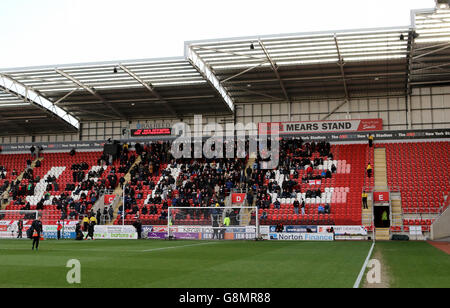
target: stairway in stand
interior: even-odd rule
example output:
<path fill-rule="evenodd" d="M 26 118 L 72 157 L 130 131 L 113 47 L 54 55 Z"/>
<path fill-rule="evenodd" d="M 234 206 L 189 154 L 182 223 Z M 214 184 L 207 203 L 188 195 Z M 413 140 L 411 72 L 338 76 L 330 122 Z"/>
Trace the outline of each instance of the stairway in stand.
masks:
<path fill-rule="evenodd" d="M 387 175 L 386 151 L 386 149 L 384 148 L 376 148 L 374 154 L 374 175 L 375 187 L 380 188 L 388 188 Z"/>
<path fill-rule="evenodd" d="M 399 192 L 391 192 L 391 205 L 392 217 L 391 226 L 399 228 L 403 227 L 403 213 L 402 208 L 401 193 Z"/>
<path fill-rule="evenodd" d="M 117 218 L 118 214 L 119 207 L 123 204 L 123 200 L 122 198 L 123 194 L 123 190 L 121 186 L 120 185 L 114 190 L 113 194 L 120 197 L 121 198 L 116 207 L 114 210 L 114 215 L 112 220 L 110 221 L 109 225 L 113 225 Z M 142 161 L 141 156 L 138 155 L 135 162 L 130 168 L 128 172 L 124 177 L 125 180 L 124 185 L 128 184 L 131 180 L 131 176 L 130 171 L 137 165 Z"/>
<path fill-rule="evenodd" d="M 362 225 L 365 226 L 372 226 L 373 224 L 373 207 L 372 194 L 369 192 L 372 190 L 372 186 L 373 178 L 369 180 L 367 176 L 365 168 L 363 171 L 365 175 L 364 178 L 364 188 L 368 194 L 368 198 L 367 203 L 368 209 L 364 209 L 362 204 L 361 202 L 362 212 Z M 367 147 L 366 154 L 366 167 L 369 162 L 373 165 L 374 153 L 373 148 Z"/>
<path fill-rule="evenodd" d="M 3 195 L 0 196 L 0 210 L 5 210 L 9 202 L 7 202 L 3 203 L 3 200 L 9 199 L 9 193 L 8 193 L 11 187 L 11 185 L 9 185 L 3 194 Z M 41 161 L 45 158 L 41 157 L 38 157 L 40 158 L 37 158 L 32 162 L 31 167 L 30 169 L 34 169 L 36 165 L 37 161 Z M 22 181 L 24 174 L 27 169 L 26 169 L 12 182 L 18 181 Z"/>
<path fill-rule="evenodd" d="M 374 155 L 374 181 L 376 190 L 381 191 L 389 191 L 388 183 L 387 178 L 387 168 L 386 153 L 386 149 L 381 147 L 375 148 Z M 376 228 L 376 240 L 386 241 L 390 240 L 390 228 Z"/>
<path fill-rule="evenodd" d="M 388 228 L 376 228 L 376 238 L 374 238 L 378 241 L 389 241 L 390 239 L 390 229 Z"/>

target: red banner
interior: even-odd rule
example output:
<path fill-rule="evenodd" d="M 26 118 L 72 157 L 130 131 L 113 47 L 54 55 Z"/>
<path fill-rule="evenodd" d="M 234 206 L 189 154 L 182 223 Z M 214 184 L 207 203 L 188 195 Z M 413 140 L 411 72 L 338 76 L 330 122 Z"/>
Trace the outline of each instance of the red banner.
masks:
<path fill-rule="evenodd" d="M 390 199 L 390 195 L 389 192 L 375 192 L 373 193 L 374 199 L 374 203 L 389 203 Z"/>
<path fill-rule="evenodd" d="M 235 193 L 233 194 L 232 195 L 232 203 L 235 204 L 242 203 L 246 200 L 245 199 L 246 194 L 244 193 Z"/>
<path fill-rule="evenodd" d="M 104 205 L 107 206 L 111 205 L 114 200 L 116 196 L 117 195 L 105 195 L 104 198 Z"/>
<path fill-rule="evenodd" d="M 320 121 L 298 122 L 281 122 L 259 123 L 259 134 L 270 134 L 274 133 L 285 134 L 297 134 L 320 133 L 325 133 L 371 131 L 379 131 L 383 129 L 383 119 L 358 119 L 356 120 L 340 120 Z"/>

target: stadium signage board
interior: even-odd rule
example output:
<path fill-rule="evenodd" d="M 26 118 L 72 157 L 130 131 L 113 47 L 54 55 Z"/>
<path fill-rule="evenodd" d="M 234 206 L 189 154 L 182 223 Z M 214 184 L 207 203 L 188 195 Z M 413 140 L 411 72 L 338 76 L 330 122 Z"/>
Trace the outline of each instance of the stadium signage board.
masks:
<path fill-rule="evenodd" d="M 269 135 L 273 133 L 277 133 L 281 135 L 290 135 L 312 133 L 360 132 L 365 131 L 381 131 L 383 128 L 383 119 L 361 119 L 359 120 L 339 120 L 319 121 L 297 122 L 279 122 L 259 123 L 259 134 L 265 135 Z"/>
<path fill-rule="evenodd" d="M 328 225 L 330 226 L 318 226 L 318 231 L 316 231 L 320 233 L 325 232 L 330 229 L 333 228 L 335 235 L 367 235 L 367 229 L 363 226 L 334 226 Z"/>
<path fill-rule="evenodd" d="M 283 227 L 284 229 L 282 230 L 286 233 L 317 233 L 318 231 L 318 227 L 316 226 L 296 225 L 289 225 Z M 276 228 L 276 226 L 270 226 L 270 232 L 275 232 Z"/>
<path fill-rule="evenodd" d="M 409 226 L 409 229 L 410 235 L 416 235 L 414 236 L 421 235 L 422 235 L 422 226 Z"/>
<path fill-rule="evenodd" d="M 137 234 L 136 229 L 132 226 L 127 225 L 125 226 L 110 226 L 96 225 L 94 231 L 94 238 L 97 239 L 137 239 Z"/>
<path fill-rule="evenodd" d="M 239 204 L 244 202 L 245 200 L 245 198 L 246 194 L 244 193 L 233 193 L 232 196 L 232 203 L 235 204 Z"/>
<path fill-rule="evenodd" d="M 305 142 L 320 141 L 338 142 L 357 141 L 366 141 L 370 132 L 376 141 L 389 140 L 406 140 L 429 139 L 450 139 L 450 129 L 430 129 L 428 130 L 407 130 L 387 131 L 341 132 L 332 133 L 332 132 L 313 133 L 309 132 L 308 133 L 290 134 L 280 133 L 280 137 L 292 137 L 290 138 L 301 137 Z M 1 144 L 2 153 L 28 153 L 32 145 L 36 146 L 38 144 L 42 146 L 45 152 L 76 149 L 81 150 L 97 150 L 102 151 L 105 141 L 80 141 L 78 142 L 55 142 L 51 143 L 45 142 L 25 143 L 5 144 Z M 121 139 L 122 142 L 127 142 L 133 144 L 137 142 L 143 142 L 157 140 L 173 140 L 177 137 L 160 135 L 158 136 L 151 136 L 129 139 Z"/>
<path fill-rule="evenodd" d="M 379 203 L 384 204 L 389 203 L 390 197 L 390 193 L 388 192 L 373 192 L 374 203 Z"/>
<path fill-rule="evenodd" d="M 167 235 L 167 232 L 148 232 L 147 237 L 149 239 L 166 239 Z"/>
<path fill-rule="evenodd" d="M 131 132 L 131 137 L 136 137 L 155 136 L 171 136 L 172 134 L 172 129 L 170 128 L 155 128 L 151 129 L 132 129 Z"/>

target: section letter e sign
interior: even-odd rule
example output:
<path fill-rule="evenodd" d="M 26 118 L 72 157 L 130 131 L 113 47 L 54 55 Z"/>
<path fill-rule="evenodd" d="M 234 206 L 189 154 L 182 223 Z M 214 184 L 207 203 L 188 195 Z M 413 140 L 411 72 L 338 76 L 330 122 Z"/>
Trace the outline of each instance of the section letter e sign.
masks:
<path fill-rule="evenodd" d="M 374 202 L 377 203 L 385 203 L 389 202 L 389 192 L 374 192 L 373 194 L 374 198 Z"/>

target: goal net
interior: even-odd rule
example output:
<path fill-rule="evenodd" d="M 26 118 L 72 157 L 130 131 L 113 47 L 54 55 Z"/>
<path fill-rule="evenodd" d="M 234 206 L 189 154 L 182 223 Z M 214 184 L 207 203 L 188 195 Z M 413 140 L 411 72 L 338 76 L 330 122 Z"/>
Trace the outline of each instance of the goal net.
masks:
<path fill-rule="evenodd" d="M 26 238 L 26 232 L 31 226 L 33 220 L 37 219 L 38 215 L 38 211 L 14 210 L 0 210 L 0 239 Z M 23 225 L 22 232 L 20 234 L 19 222 L 21 221 Z"/>
<path fill-rule="evenodd" d="M 259 237 L 258 211 L 257 207 L 170 207 L 168 210 L 168 218 L 167 235 L 169 238 L 180 239 L 203 240 L 252 240 Z"/>

